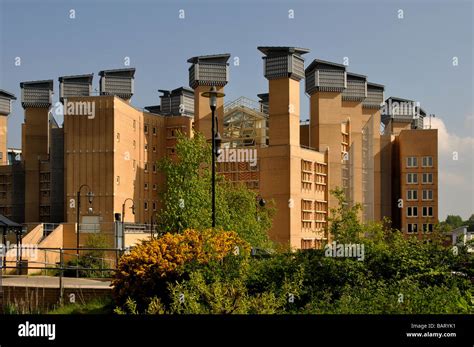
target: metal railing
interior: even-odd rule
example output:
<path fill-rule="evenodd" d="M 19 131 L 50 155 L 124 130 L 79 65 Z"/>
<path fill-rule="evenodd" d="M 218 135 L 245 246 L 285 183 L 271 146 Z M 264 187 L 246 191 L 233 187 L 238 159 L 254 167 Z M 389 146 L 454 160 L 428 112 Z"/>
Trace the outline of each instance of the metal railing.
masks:
<path fill-rule="evenodd" d="M 27 261 L 16 259 L 16 266 L 8 266 L 4 265 L 3 258 L 0 267 L 0 277 L 6 269 L 17 269 L 17 275 L 20 275 L 22 271 L 26 270 L 26 276 L 30 270 L 55 271 L 59 272 L 59 300 L 62 304 L 64 295 L 64 283 L 65 271 L 71 270 L 76 271 L 76 278 L 79 278 L 80 271 L 114 272 L 117 271 L 119 257 L 132 248 L 126 248 L 122 249 L 118 248 L 66 248 L 44 247 L 23 247 L 23 249 L 31 249 L 48 252 L 59 253 L 59 262 L 54 263 L 45 261 L 32 261 L 32 263 L 41 264 L 44 266 L 31 266 L 29 261 Z M 79 260 L 79 258 L 88 259 L 92 258 L 101 260 L 102 264 L 99 268 L 87 267 L 76 265 L 68 265 L 67 263 L 75 259 Z M 77 250 L 82 251 L 90 251 L 115 252 L 115 258 L 107 258 L 95 257 L 91 255 L 81 255 L 76 253 Z M 104 261 L 115 261 L 115 267 L 104 267 Z M 65 256 L 73 258 L 65 262 Z M 85 279 L 89 277 L 81 277 Z M 68 252 L 75 252 L 73 253 L 66 253 Z"/>

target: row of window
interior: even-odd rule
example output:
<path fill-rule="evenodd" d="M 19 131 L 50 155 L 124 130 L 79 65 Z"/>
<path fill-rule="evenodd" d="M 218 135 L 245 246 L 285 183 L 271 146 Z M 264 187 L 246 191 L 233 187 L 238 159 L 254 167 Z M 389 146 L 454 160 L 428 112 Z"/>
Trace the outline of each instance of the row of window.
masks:
<path fill-rule="evenodd" d="M 406 167 L 409 168 L 414 168 L 418 167 L 418 158 L 416 157 L 407 157 L 406 160 Z M 433 157 L 429 156 L 423 156 L 422 159 L 422 167 L 432 167 L 433 165 Z"/>
<path fill-rule="evenodd" d="M 406 199 L 409 201 L 417 201 L 418 199 L 418 190 L 407 190 L 406 193 Z M 433 190 L 422 190 L 422 200 L 428 201 L 433 200 Z"/>
<path fill-rule="evenodd" d="M 418 217 L 418 207 L 416 206 L 409 206 L 408 208 L 407 206 L 406 216 L 409 217 Z M 429 206 L 423 206 L 422 209 L 422 217 L 433 217 L 433 207 Z"/>
<path fill-rule="evenodd" d="M 408 223 L 407 226 L 407 232 L 410 233 L 414 233 L 418 232 L 418 224 L 414 223 Z M 433 230 L 433 224 L 429 223 L 423 223 L 422 226 L 422 231 L 425 232 L 432 232 Z"/>
<path fill-rule="evenodd" d="M 418 174 L 416 173 L 407 173 L 406 180 L 408 185 L 409 184 L 417 184 L 418 182 Z M 433 182 L 433 173 L 423 173 L 422 176 L 422 184 L 432 184 Z"/>
<path fill-rule="evenodd" d="M 144 210 L 147 211 L 148 211 L 149 207 L 149 204 L 146 200 L 144 203 Z M 152 206 L 153 211 L 156 211 L 157 207 L 157 203 L 155 201 L 154 203 L 153 201 Z"/>
<path fill-rule="evenodd" d="M 144 126 L 144 130 L 145 134 L 148 134 L 149 130 L 149 127 L 146 123 Z M 157 131 L 156 132 L 156 127 L 152 127 L 152 134 L 155 135 L 156 135 Z"/>

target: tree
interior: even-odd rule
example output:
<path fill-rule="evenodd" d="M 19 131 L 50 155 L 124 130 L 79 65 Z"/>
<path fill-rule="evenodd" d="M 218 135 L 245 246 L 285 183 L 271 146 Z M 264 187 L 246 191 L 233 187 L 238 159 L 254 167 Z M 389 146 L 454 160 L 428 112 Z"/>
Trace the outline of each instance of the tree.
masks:
<path fill-rule="evenodd" d="M 181 232 L 187 229 L 203 230 L 211 227 L 211 148 L 202 135 L 198 134 L 191 140 L 178 133 L 178 142 L 176 147 L 177 159 L 164 158 L 159 163 L 159 168 L 166 176 L 166 187 L 162 197 L 163 206 L 160 212 L 158 226 L 160 232 Z M 271 218 L 274 212 L 272 207 L 258 207 L 256 193 L 241 185 L 233 184 L 225 179 L 221 174 L 216 176 L 216 226 L 224 230 L 234 230 L 242 238 L 253 246 L 261 248 L 268 248 L 272 246 L 267 234 L 271 226 Z"/>
<path fill-rule="evenodd" d="M 360 204 L 355 204 L 354 206 L 350 206 L 347 202 L 344 192 L 341 188 L 336 188 L 330 193 L 335 196 L 338 201 L 338 208 L 331 208 L 331 217 L 329 218 L 330 226 L 330 232 L 336 242 L 347 243 L 356 241 L 360 237 L 362 236 L 363 229 L 361 223 L 359 222 L 358 215 L 362 208 Z"/>
<path fill-rule="evenodd" d="M 454 229 L 459 227 L 463 225 L 463 221 L 461 217 L 457 215 L 448 215 L 445 221 L 445 223 Z"/>

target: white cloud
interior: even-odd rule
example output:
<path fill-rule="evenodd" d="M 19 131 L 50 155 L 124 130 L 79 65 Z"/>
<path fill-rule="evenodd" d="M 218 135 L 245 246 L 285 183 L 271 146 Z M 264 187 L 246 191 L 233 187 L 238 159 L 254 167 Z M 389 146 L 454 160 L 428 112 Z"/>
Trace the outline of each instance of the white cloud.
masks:
<path fill-rule="evenodd" d="M 445 123 L 440 118 L 434 118 L 431 120 L 432 128 L 438 129 L 439 180 L 439 216 L 440 220 L 444 220 L 447 214 L 451 214 L 460 215 L 463 219 L 467 219 L 474 211 L 474 136 L 461 137 L 449 131 Z M 466 117 L 466 122 L 472 122 L 473 116 Z"/>

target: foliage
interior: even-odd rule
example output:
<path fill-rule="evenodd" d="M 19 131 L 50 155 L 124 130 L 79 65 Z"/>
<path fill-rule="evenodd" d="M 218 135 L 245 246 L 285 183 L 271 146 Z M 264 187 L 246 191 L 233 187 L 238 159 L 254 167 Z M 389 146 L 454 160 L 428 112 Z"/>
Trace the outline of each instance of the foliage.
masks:
<path fill-rule="evenodd" d="M 232 258 L 247 258 L 251 250 L 248 243 L 239 238 L 235 232 L 228 232 L 209 229 L 202 231 L 198 231 L 189 229 L 180 234 L 172 234 L 168 233 L 154 240 L 146 241 L 132 249 L 130 253 L 123 256 L 120 260 L 116 277 L 113 281 L 113 294 L 120 306 L 130 297 L 135 299 L 140 309 L 144 308 L 153 296 L 158 296 L 167 304 L 170 300 L 168 293 L 168 284 L 184 279 L 188 279 L 191 272 L 197 269 L 206 267 L 216 273 L 225 272 L 227 264 L 232 264 Z"/>
<path fill-rule="evenodd" d="M 48 312 L 48 314 L 109 314 L 113 312 L 113 303 L 111 298 L 98 298 L 88 302 L 82 303 L 69 304 L 61 306 L 55 309 Z"/>
<path fill-rule="evenodd" d="M 331 208 L 331 217 L 328 219 L 330 223 L 330 233 L 337 242 L 345 243 L 346 241 L 358 239 L 361 235 L 363 230 L 361 225 L 358 220 L 358 215 L 362 208 L 360 204 L 357 204 L 351 207 L 346 201 L 344 192 L 341 188 L 337 188 L 331 191 L 338 201 L 338 208 Z"/>
<path fill-rule="evenodd" d="M 177 159 L 165 158 L 159 162 L 159 168 L 166 176 L 166 187 L 162 197 L 163 207 L 159 214 L 158 229 L 161 233 L 172 232 L 182 232 L 187 229 L 203 230 L 211 227 L 211 148 L 202 135 L 198 134 L 190 140 L 179 133 L 176 148 Z M 221 175 L 216 175 L 216 225 L 223 230 L 233 230 L 243 239 L 255 247 L 268 248 L 272 246 L 267 233 L 271 226 L 271 218 L 275 210 L 269 206 L 264 208 L 257 206 L 255 193 L 242 185 L 234 184 L 228 181 Z"/>
<path fill-rule="evenodd" d="M 423 313 L 436 314 L 474 314 L 474 257 L 467 252 L 467 247 L 459 247 L 458 252 L 444 245 L 444 235 L 439 229 L 429 234 L 430 241 L 404 235 L 400 231 L 392 229 L 389 221 L 361 224 L 358 219 L 359 207 L 345 204 L 343 195 L 336 192 L 341 205 L 333 211 L 333 232 L 338 243 L 356 243 L 364 247 L 364 259 L 326 256 L 324 249 L 294 251 L 282 250 L 263 257 L 232 257 L 226 256 L 191 266 L 193 257 L 186 258 L 178 268 L 184 269 L 186 276 L 175 276 L 160 289 L 148 293 L 149 300 L 140 305 L 140 296 L 128 291 L 130 297 L 126 305 L 121 305 L 117 312 L 123 313 L 172 314 L 342 314 L 419 314 Z M 170 251 L 168 256 L 174 259 L 174 252 Z"/>
<path fill-rule="evenodd" d="M 107 236 L 102 234 L 97 234 L 89 234 L 84 247 L 87 248 L 95 248 L 98 250 L 83 251 L 78 258 L 68 261 L 66 265 L 67 270 L 64 271 L 64 276 L 69 277 L 76 277 L 77 267 L 82 268 L 87 268 L 98 269 L 96 270 L 79 270 L 79 277 L 99 278 L 106 277 L 110 277 L 110 273 L 99 269 L 110 268 L 106 258 L 106 252 L 101 249 L 110 247 Z"/>

